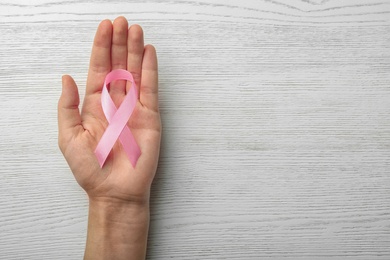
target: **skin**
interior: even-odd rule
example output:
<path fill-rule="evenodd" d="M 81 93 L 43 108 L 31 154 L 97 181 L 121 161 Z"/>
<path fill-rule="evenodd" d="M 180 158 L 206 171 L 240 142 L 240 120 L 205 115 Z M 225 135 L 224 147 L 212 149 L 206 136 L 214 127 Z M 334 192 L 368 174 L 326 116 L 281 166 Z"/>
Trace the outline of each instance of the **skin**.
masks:
<path fill-rule="evenodd" d="M 85 96 L 81 113 L 79 109 L 79 95 L 77 85 L 70 75 L 62 76 L 62 93 L 58 103 L 59 146 L 75 177 L 80 186 L 87 192 L 89 200 L 89 209 L 87 241 L 84 259 L 145 259 L 147 239 L 149 224 L 149 207 L 150 187 L 156 172 L 160 148 L 161 132 L 161 123 L 158 102 L 158 73 L 156 52 L 153 46 L 144 44 L 143 32 L 141 27 L 133 24 L 129 29 L 127 20 L 123 17 L 118 17 L 112 23 L 109 19 L 102 21 L 98 27 L 93 44 L 87 81 Z M 139 100 L 127 125 L 133 134 L 141 150 L 141 155 L 134 169 L 118 140 L 114 146 L 103 167 L 100 167 L 94 153 L 96 147 L 108 124 L 101 107 L 101 92 L 105 77 L 112 69 L 126 69 L 132 73 L 139 92 Z M 115 81 L 110 84 L 109 92 L 115 104 L 119 107 L 132 83 L 121 81 Z"/>

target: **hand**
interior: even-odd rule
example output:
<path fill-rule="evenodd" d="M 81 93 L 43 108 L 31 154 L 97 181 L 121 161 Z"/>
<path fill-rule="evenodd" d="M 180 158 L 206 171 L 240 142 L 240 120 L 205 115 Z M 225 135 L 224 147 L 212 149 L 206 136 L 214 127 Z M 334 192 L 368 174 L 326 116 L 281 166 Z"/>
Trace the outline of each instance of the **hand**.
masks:
<path fill-rule="evenodd" d="M 158 104 L 158 79 L 156 51 L 152 45 L 144 46 L 143 32 L 141 26 L 133 25 L 128 30 L 128 21 L 123 17 L 118 17 L 112 24 L 110 20 L 101 21 L 95 36 L 90 62 L 85 97 L 81 114 L 79 110 L 79 97 L 77 85 L 70 76 L 62 76 L 62 93 L 58 105 L 59 146 L 77 181 L 89 196 L 89 212 L 87 241 L 84 259 L 144 259 L 146 254 L 146 248 L 149 223 L 149 203 L 150 187 L 156 171 L 159 154 L 161 134 L 161 125 Z M 129 127 L 142 152 L 134 169 L 118 140 L 101 169 L 95 156 L 94 151 L 108 124 L 101 106 L 101 92 L 105 77 L 112 69 L 126 69 L 132 73 L 136 84 L 138 88 L 139 100 L 128 123 Z M 110 94 L 116 106 L 119 107 L 132 83 L 121 81 L 115 81 L 110 84 Z"/>
<path fill-rule="evenodd" d="M 158 76 L 156 51 L 152 45 L 144 46 L 143 32 L 141 26 L 133 25 L 128 30 L 128 21 L 123 17 L 119 17 L 112 23 L 108 19 L 101 22 L 96 32 L 91 55 L 85 95 L 81 115 L 79 111 L 79 96 L 76 84 L 70 76 L 66 75 L 62 77 L 62 94 L 59 100 L 58 107 L 59 146 L 77 181 L 86 192 L 91 200 L 102 201 L 113 200 L 138 203 L 147 203 L 149 199 L 150 187 L 156 171 L 159 154 L 161 134 L 161 126 L 158 102 Z M 116 142 L 102 169 L 95 156 L 94 151 L 108 124 L 101 107 L 101 92 L 105 77 L 112 69 L 126 69 L 132 73 L 138 88 L 139 100 L 129 121 L 128 126 L 133 134 L 141 150 L 141 155 L 134 169 L 126 155 L 120 142 Z M 110 84 L 109 93 L 118 108 L 132 83 L 123 81 L 115 81 Z"/>

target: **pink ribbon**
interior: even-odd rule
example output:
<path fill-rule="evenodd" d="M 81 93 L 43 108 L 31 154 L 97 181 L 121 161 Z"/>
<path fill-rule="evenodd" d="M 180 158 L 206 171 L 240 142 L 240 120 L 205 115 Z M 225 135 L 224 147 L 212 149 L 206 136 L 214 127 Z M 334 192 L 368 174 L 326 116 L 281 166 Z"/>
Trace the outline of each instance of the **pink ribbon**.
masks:
<path fill-rule="evenodd" d="M 123 147 L 125 152 L 134 168 L 141 153 L 140 149 L 133 135 L 127 125 L 127 123 L 137 103 L 138 95 L 135 82 L 131 73 L 126 70 L 118 69 L 110 72 L 106 76 L 102 91 L 101 98 L 102 109 L 109 124 L 98 144 L 95 150 L 95 154 L 101 167 L 102 167 L 115 143 L 118 138 Z M 124 80 L 131 81 L 132 85 L 119 108 L 117 109 L 108 91 L 107 86 L 109 84 L 115 80 Z"/>

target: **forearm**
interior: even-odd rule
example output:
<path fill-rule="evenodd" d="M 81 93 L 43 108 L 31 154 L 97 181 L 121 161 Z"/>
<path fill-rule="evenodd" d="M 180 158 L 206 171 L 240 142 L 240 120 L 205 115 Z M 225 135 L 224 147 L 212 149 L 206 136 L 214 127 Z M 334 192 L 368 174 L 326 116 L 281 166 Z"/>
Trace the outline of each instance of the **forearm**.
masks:
<path fill-rule="evenodd" d="M 143 204 L 139 204 L 128 202 L 109 200 L 98 200 L 89 198 L 89 208 L 88 227 L 86 251 L 84 259 L 88 260 L 119 259 L 145 259 L 149 224 L 149 207 L 148 203 Z"/>

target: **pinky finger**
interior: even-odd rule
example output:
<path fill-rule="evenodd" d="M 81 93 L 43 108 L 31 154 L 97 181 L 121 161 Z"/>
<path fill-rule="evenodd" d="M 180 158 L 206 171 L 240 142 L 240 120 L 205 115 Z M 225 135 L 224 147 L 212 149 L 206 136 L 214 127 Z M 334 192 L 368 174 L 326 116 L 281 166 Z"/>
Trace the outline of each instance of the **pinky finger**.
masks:
<path fill-rule="evenodd" d="M 158 111 L 158 71 L 157 56 L 155 48 L 151 45 L 146 45 L 144 51 L 141 76 L 140 91 L 140 101 L 142 105 L 154 111 Z"/>

